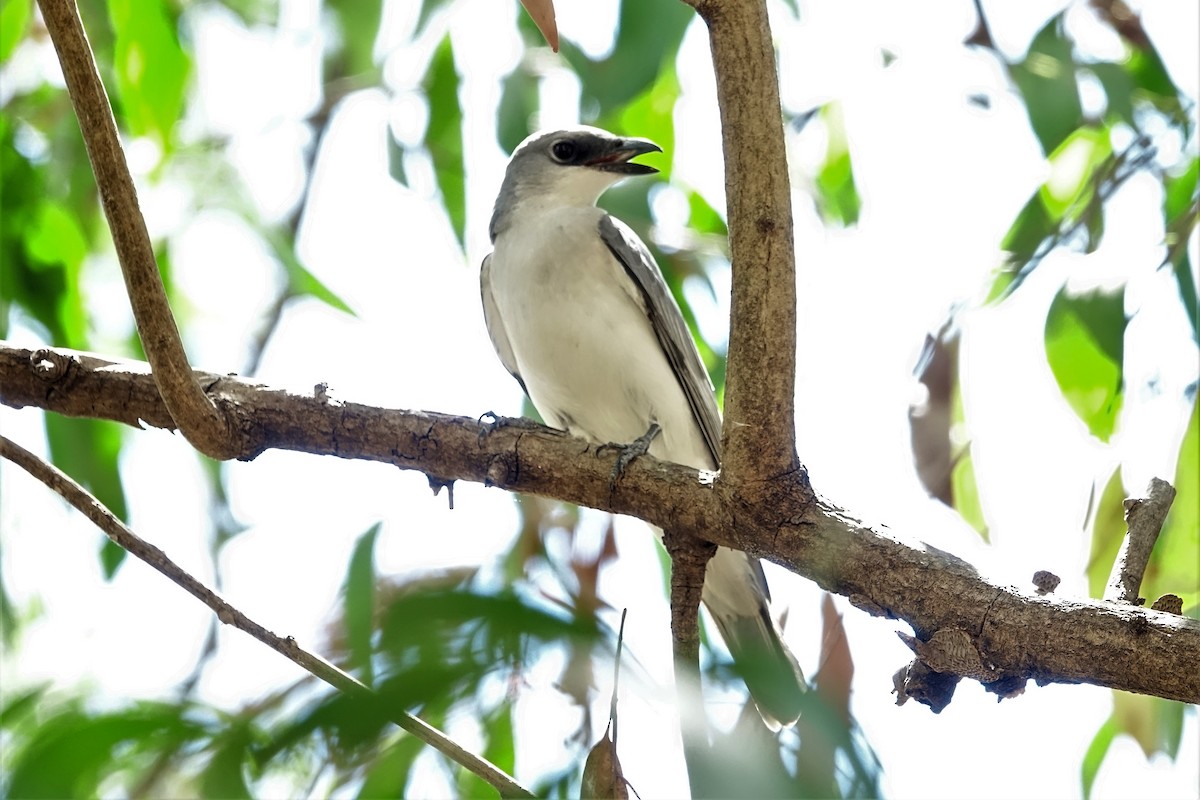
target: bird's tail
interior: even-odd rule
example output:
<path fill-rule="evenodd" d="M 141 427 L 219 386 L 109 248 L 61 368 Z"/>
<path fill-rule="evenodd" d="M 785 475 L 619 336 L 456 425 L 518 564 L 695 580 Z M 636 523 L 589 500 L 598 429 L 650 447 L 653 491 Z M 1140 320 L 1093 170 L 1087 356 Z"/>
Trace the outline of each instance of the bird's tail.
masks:
<path fill-rule="evenodd" d="M 742 553 L 719 548 L 717 554 L 710 562 L 705 584 L 704 600 L 765 723 L 773 730 L 793 724 L 800 716 L 802 695 L 808 688 L 802 671 L 795 657 L 783 641 L 769 610 L 769 599 L 759 563 Z"/>

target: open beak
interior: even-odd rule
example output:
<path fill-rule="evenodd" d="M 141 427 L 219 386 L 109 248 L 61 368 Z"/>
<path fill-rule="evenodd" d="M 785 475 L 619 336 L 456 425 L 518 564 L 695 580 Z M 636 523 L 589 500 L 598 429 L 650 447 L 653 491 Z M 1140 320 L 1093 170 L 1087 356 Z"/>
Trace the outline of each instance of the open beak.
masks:
<path fill-rule="evenodd" d="M 657 173 L 658 169 L 652 166 L 630 162 L 633 157 L 653 152 L 662 152 L 662 148 L 653 142 L 645 139 L 627 138 L 615 140 L 605 152 L 585 162 L 586 165 L 605 171 L 633 176 Z"/>

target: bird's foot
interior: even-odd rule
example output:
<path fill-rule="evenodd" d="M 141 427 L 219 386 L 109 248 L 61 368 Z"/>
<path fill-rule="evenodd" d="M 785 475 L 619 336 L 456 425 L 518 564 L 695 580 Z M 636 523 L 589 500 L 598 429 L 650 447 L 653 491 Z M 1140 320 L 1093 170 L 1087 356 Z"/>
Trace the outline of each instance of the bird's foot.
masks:
<path fill-rule="evenodd" d="M 614 490 L 617 480 L 623 476 L 625 470 L 634 460 L 647 453 L 653 441 L 661 432 L 661 428 L 657 422 L 652 422 L 646 433 L 626 445 L 611 443 L 599 446 L 596 450 L 598 454 L 613 448 L 618 451 L 618 456 L 609 479 L 609 486 L 610 492 Z"/>
<path fill-rule="evenodd" d="M 517 428 L 523 430 L 539 430 L 544 427 L 536 422 L 523 417 L 503 417 L 489 410 L 479 417 L 479 421 L 483 426 L 478 436 L 478 444 L 482 446 L 485 438 L 498 430 L 505 428 Z"/>

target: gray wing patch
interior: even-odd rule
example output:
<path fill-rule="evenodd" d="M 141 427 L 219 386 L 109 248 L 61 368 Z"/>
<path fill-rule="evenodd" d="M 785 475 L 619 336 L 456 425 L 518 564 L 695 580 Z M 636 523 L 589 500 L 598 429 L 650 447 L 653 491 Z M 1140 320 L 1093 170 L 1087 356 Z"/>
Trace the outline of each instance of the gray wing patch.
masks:
<path fill-rule="evenodd" d="M 480 285 L 485 324 L 494 347 L 502 363 L 508 372 L 515 378 L 527 396 L 528 391 L 518 369 L 516 360 L 498 308 L 496 306 L 491 286 L 490 271 L 492 255 L 488 254 L 482 262 L 480 274 Z"/>
<path fill-rule="evenodd" d="M 715 400 L 713 387 L 687 325 L 656 263 L 645 245 L 627 225 L 609 215 L 604 215 L 597 225 L 601 238 L 639 288 L 655 334 L 683 390 L 715 462 L 720 463 L 720 419 Z"/>

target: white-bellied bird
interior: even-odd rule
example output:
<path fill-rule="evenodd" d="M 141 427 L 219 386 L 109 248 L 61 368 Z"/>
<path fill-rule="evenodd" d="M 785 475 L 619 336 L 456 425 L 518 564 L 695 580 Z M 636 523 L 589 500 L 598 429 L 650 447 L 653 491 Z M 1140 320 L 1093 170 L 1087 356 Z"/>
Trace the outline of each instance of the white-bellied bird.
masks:
<path fill-rule="evenodd" d="M 619 137 L 598 128 L 580 127 L 531 135 L 512 154 L 489 226 L 494 251 L 482 261 L 481 288 L 486 325 L 499 358 L 524 389 L 546 423 L 596 443 L 637 443 L 657 458 L 712 472 L 719 468 L 721 422 L 711 382 L 683 316 L 645 243 L 627 226 L 595 205 L 602 192 L 623 178 L 658 172 L 630 159 L 662 149 L 649 140 Z M 702 595 L 764 720 L 774 728 L 794 722 L 800 714 L 800 696 L 807 686 L 795 658 L 783 642 L 769 608 L 769 590 L 759 561 L 741 552 L 721 547 L 708 564 Z"/>

